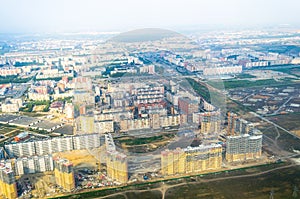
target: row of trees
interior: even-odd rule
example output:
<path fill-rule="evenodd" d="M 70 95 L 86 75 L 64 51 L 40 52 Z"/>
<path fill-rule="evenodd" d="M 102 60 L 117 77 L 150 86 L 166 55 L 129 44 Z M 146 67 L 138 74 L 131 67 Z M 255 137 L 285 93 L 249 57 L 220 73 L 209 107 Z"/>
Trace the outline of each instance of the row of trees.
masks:
<path fill-rule="evenodd" d="M 45 105 L 45 106 L 42 111 L 44 112 L 48 112 L 50 107 L 50 101 L 48 100 L 45 100 L 41 101 L 29 101 L 24 108 L 21 108 L 20 111 L 27 112 L 31 112 L 33 111 L 33 107 L 37 105 L 37 106 L 40 105 Z"/>

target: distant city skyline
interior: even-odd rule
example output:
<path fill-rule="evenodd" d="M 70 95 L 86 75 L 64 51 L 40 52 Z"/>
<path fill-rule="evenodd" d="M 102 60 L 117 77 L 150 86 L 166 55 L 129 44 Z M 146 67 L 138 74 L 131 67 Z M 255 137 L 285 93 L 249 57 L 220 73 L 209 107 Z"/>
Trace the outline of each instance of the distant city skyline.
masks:
<path fill-rule="evenodd" d="M 31 0 L 22 1 L 14 0 L 1 0 L 0 27 L 0 33 L 43 32 L 72 32 L 115 31 L 124 31 L 132 29 L 154 27 L 161 28 L 190 27 L 204 25 L 242 26 L 265 25 L 277 25 L 284 24 L 299 25 L 298 9 L 300 6 L 300 2 L 296 0 L 288 0 L 284 1 L 276 0 L 266 0 L 262 1 L 258 0 L 203 0 L 199 1 L 193 0 L 178 1 L 170 0 L 158 1 L 160 0 L 145 1 L 131 0 L 121 1 L 117 0 L 105 1 L 90 0 L 84 1 L 60 0 L 43 0 L 45 1 Z"/>

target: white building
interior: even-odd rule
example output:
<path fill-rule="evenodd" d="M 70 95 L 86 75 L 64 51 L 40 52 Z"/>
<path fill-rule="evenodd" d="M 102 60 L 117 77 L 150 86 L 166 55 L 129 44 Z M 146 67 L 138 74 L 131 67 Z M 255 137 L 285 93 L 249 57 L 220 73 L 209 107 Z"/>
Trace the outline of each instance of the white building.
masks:
<path fill-rule="evenodd" d="M 20 176 L 24 174 L 43 173 L 41 172 L 52 171 L 54 170 L 54 167 L 52 155 L 46 155 L 44 156 L 37 156 L 29 157 L 19 158 L 15 160 L 15 171 L 16 175 Z"/>
<path fill-rule="evenodd" d="M 65 137 L 59 138 L 60 137 L 56 138 L 52 138 L 51 141 L 52 150 L 55 152 L 58 152 L 69 151 L 73 150 L 73 142 L 72 137 Z"/>
<path fill-rule="evenodd" d="M 74 150 L 88 149 L 92 148 L 96 148 L 100 146 L 100 139 L 99 134 L 90 134 L 86 135 L 78 135 L 73 137 Z"/>
<path fill-rule="evenodd" d="M 50 100 L 50 95 L 48 94 L 43 94 L 31 92 L 28 93 L 28 98 L 32 100 L 43 101 L 43 100 L 47 101 Z"/>
<path fill-rule="evenodd" d="M 22 157 L 31 156 L 35 155 L 35 147 L 34 142 L 27 142 L 25 143 L 18 143 L 5 145 L 5 149 L 6 149 L 10 157 Z"/>
<path fill-rule="evenodd" d="M 236 66 L 231 66 L 215 67 L 210 67 L 204 68 L 203 73 L 203 75 L 207 76 L 214 75 L 224 75 L 233 74 L 242 73 L 242 66 L 240 65 Z"/>
<path fill-rule="evenodd" d="M 100 121 L 95 124 L 96 132 L 97 132 L 101 134 L 106 133 L 110 133 L 114 132 L 114 124 L 113 120 L 107 120 L 105 121 Z"/>

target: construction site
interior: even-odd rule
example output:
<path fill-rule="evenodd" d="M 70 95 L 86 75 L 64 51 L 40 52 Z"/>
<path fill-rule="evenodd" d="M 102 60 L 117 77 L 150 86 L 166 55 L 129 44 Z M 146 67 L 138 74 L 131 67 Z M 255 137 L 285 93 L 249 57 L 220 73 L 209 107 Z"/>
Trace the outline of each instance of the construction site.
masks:
<path fill-rule="evenodd" d="M 193 147 L 188 147 L 183 149 L 179 148 L 171 151 L 170 150 L 166 150 L 161 153 L 161 171 L 162 175 L 171 175 L 188 173 L 192 173 L 201 172 L 209 170 L 216 170 L 221 168 L 222 158 L 222 145 L 214 145 Z"/>

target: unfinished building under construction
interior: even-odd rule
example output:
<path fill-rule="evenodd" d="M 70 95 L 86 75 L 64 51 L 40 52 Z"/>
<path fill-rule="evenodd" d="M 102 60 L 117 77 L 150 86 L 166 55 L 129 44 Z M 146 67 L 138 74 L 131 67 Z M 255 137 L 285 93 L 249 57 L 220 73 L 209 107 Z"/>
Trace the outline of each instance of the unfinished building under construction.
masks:
<path fill-rule="evenodd" d="M 262 149 L 262 135 L 255 135 L 244 134 L 244 135 L 227 136 L 226 147 L 226 161 L 228 162 L 247 161 L 245 160 L 257 159 L 261 157 Z"/>
<path fill-rule="evenodd" d="M 107 173 L 108 177 L 121 183 L 127 183 L 128 179 L 128 166 L 127 157 L 126 155 L 122 153 L 117 151 L 111 134 L 107 134 L 105 135 L 106 153 L 106 157 Z"/>
<path fill-rule="evenodd" d="M 219 133 L 221 129 L 221 117 L 219 109 L 218 111 L 206 112 L 194 113 L 193 116 L 193 122 L 199 124 L 200 128 L 200 133 L 205 135 L 210 134 Z"/>
<path fill-rule="evenodd" d="M 169 175 L 189 173 L 198 172 L 217 169 L 221 168 L 222 158 L 222 146 L 218 144 L 212 144 L 210 145 L 201 145 L 197 147 L 188 147 L 183 149 L 179 148 L 172 150 L 166 150 L 161 152 L 161 171 L 163 175 Z"/>
<path fill-rule="evenodd" d="M 14 173 L 12 169 L 7 167 L 6 166 L 4 163 L 0 163 L 0 199 L 2 195 L 4 198 L 11 199 L 17 198 L 17 190 L 16 181 Z"/>
<path fill-rule="evenodd" d="M 244 134 L 251 134 L 254 128 L 253 124 L 239 117 L 238 116 L 237 114 L 230 112 L 229 112 L 227 116 L 228 116 L 227 119 L 228 119 L 227 134 L 228 136 Z"/>
<path fill-rule="evenodd" d="M 237 114 L 229 112 L 228 115 L 227 137 L 226 140 L 226 153 L 225 157 L 227 162 L 233 162 L 249 160 L 253 159 L 257 159 L 261 157 L 262 149 L 262 137 L 261 132 L 254 128 L 253 124 L 237 116 Z"/>
<path fill-rule="evenodd" d="M 56 182 L 56 183 L 64 189 L 68 191 L 73 191 L 71 190 L 75 189 L 75 182 L 73 165 L 69 160 L 60 158 L 59 157 L 55 157 L 54 159 L 54 163 L 55 167 L 54 174 Z"/>
<path fill-rule="evenodd" d="M 127 183 L 128 179 L 128 168 L 127 157 L 125 154 L 115 151 L 107 151 L 106 164 L 107 162 L 107 173 L 110 178 L 117 181 L 121 183 Z"/>

